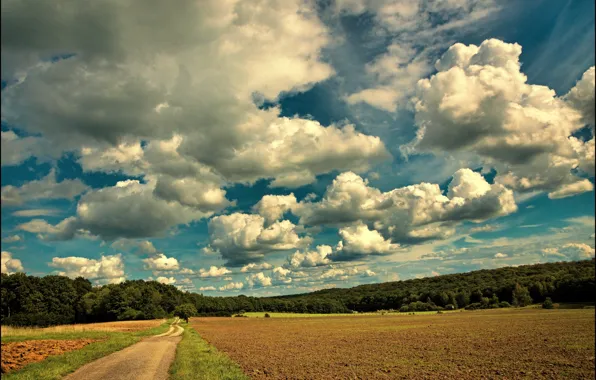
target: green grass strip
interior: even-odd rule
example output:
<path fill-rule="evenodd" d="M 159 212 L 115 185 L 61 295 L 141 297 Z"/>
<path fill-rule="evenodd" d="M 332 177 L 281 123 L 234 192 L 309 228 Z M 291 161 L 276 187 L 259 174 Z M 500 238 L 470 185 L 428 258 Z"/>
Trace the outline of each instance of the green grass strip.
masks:
<path fill-rule="evenodd" d="M 245 380 L 249 379 L 243 372 L 237 363 L 233 361 L 225 354 L 220 352 L 214 347 L 210 345 L 204 340 L 200 336 L 190 325 L 183 323 L 184 330 L 183 339 L 178 345 L 175 359 L 170 369 L 170 380 L 176 380 L 180 379 L 191 380 L 197 379 L 206 380 Z"/>
<path fill-rule="evenodd" d="M 36 336 L 34 340 L 45 339 L 82 339 L 87 338 L 104 340 L 92 343 L 79 350 L 70 351 L 60 355 L 51 356 L 40 362 L 30 364 L 17 371 L 1 375 L 3 380 L 42 380 L 59 379 L 88 363 L 115 352 L 123 349 L 139 341 L 142 337 L 159 334 L 167 331 L 169 327 L 169 323 L 164 323 L 158 327 L 136 332 L 87 332 L 60 334 L 47 334 Z M 16 341 L 31 340 L 31 337 L 26 337 L 30 339 L 18 339 L 23 337 L 11 337 L 10 341 Z M 3 339 L 3 343 L 9 341 L 9 339 Z"/>

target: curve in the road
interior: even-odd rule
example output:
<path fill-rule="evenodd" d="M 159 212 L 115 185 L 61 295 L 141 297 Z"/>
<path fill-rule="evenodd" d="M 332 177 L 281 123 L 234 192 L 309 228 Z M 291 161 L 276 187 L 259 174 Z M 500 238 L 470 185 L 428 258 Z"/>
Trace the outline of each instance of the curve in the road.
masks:
<path fill-rule="evenodd" d="M 168 370 L 175 357 L 176 347 L 182 337 L 183 328 L 178 325 L 178 318 L 166 333 L 147 338 L 138 343 L 85 365 L 66 377 L 67 380 L 101 380 L 105 379 L 116 380 L 166 380 L 168 376 Z"/>

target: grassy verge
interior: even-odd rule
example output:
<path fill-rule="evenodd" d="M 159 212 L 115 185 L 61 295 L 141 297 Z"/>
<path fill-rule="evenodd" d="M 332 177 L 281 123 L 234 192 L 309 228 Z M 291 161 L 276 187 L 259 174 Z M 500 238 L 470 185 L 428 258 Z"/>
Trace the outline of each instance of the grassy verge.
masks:
<path fill-rule="evenodd" d="M 179 379 L 224 380 L 243 380 L 248 379 L 239 366 L 223 353 L 218 352 L 216 348 L 210 345 L 204 340 L 200 336 L 190 325 L 183 323 L 184 330 L 183 339 L 178 345 L 175 359 L 170 369 L 170 379 L 175 380 Z"/>
<path fill-rule="evenodd" d="M 98 331 L 69 333 L 61 334 L 57 333 L 41 334 L 33 338 L 30 336 L 15 336 L 7 337 L 2 339 L 3 343 L 28 340 L 53 339 L 101 339 L 101 340 L 90 344 L 79 350 L 70 351 L 61 355 L 51 356 L 40 362 L 30 364 L 17 371 L 1 375 L 3 380 L 31 380 L 60 379 L 64 376 L 74 371 L 85 364 L 117 351 L 121 350 L 137 342 L 143 337 L 162 333 L 168 330 L 169 324 L 165 323 L 157 327 L 150 329 L 134 332 L 104 332 Z"/>

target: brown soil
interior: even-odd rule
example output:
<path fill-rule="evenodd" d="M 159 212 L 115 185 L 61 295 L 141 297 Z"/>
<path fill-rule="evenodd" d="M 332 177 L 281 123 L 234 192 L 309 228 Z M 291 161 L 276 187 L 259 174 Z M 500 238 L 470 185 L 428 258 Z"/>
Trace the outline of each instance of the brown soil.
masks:
<path fill-rule="evenodd" d="M 1 358 L 1 372 L 4 373 L 19 369 L 31 363 L 41 361 L 52 355 L 58 355 L 70 351 L 80 349 L 97 340 L 89 339 L 82 339 L 78 340 L 32 340 L 20 342 L 2 343 L 1 348 L 2 353 Z"/>
<path fill-rule="evenodd" d="M 595 317 L 593 310 L 538 310 L 518 309 L 408 316 L 399 315 L 314 318 L 194 318 L 191 325 L 210 343 L 239 363 L 247 375 L 255 379 L 484 379 L 491 378 L 594 379 Z"/>

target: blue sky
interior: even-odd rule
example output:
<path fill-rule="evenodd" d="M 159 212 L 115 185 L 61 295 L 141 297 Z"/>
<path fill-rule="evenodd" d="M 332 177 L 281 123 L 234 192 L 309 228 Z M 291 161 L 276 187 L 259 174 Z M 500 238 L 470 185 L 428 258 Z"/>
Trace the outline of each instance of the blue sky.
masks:
<path fill-rule="evenodd" d="M 331 2 L 280 1 L 275 7 L 257 6 L 258 2 L 212 1 L 201 10 L 190 0 L 174 8 L 105 3 L 92 8 L 77 4 L 90 24 L 63 12 L 58 3 L 46 6 L 44 22 L 28 25 L 35 8 L 12 1 L 2 16 L 3 29 L 11 37 L 2 40 L 2 271 L 85 276 L 98 285 L 132 279 L 152 279 L 209 295 L 275 295 L 540 262 L 587 259 L 594 256 L 594 1 L 522 1 L 461 0 L 452 2 L 339 0 Z M 154 28 L 155 14 L 160 14 L 160 28 Z"/>

